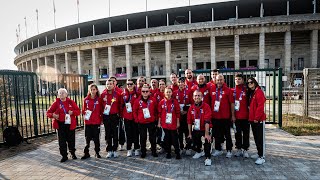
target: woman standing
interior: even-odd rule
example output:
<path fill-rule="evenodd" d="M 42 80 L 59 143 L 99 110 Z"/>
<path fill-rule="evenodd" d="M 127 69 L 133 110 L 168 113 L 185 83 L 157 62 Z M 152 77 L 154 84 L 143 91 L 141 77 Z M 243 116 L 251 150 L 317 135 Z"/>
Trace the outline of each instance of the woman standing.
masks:
<path fill-rule="evenodd" d="M 52 122 L 53 128 L 58 130 L 58 137 L 60 153 L 62 156 L 62 160 L 61 158 L 60 162 L 64 162 L 68 160 L 67 145 L 69 149 L 70 154 L 71 152 L 72 159 L 77 159 L 76 155 L 75 154 L 75 136 L 76 120 L 76 116 L 80 115 L 80 110 L 79 108 L 74 101 L 68 98 L 68 93 L 66 89 L 61 87 L 58 91 L 58 98 L 56 98 L 56 100 L 47 111 L 47 117 L 52 118 Z"/>
<path fill-rule="evenodd" d="M 89 91 L 87 96 L 84 100 L 82 109 L 82 113 L 84 117 L 85 129 L 85 135 L 86 145 L 84 151 L 84 156 L 80 159 L 86 159 L 90 157 L 89 151 L 90 145 L 90 141 L 93 140 L 95 145 L 95 149 L 94 149 L 96 153 L 95 155 L 97 158 L 101 158 L 100 153 L 99 155 L 100 149 L 100 131 L 102 108 L 101 103 L 99 99 L 100 95 L 97 85 L 93 84 L 92 83 L 89 87 Z"/>
<path fill-rule="evenodd" d="M 265 107 L 265 103 L 266 99 L 264 93 L 261 89 L 257 81 L 252 77 L 250 77 L 247 81 L 247 86 L 248 88 L 247 95 L 249 107 L 249 121 L 251 125 L 254 138 L 258 153 L 258 158 L 255 162 L 255 164 L 260 165 L 264 163 L 265 163 L 265 142 L 264 131 L 265 125 L 266 115 L 264 111 Z"/>

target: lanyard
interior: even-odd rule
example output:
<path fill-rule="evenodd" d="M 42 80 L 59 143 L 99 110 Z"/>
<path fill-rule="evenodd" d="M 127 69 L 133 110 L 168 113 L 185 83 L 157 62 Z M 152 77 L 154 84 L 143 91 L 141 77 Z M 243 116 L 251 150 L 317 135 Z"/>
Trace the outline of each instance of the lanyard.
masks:
<path fill-rule="evenodd" d="M 183 104 L 185 104 L 186 96 L 186 87 L 184 90 L 184 94 L 183 95 L 184 97 Z M 177 95 L 178 97 L 178 101 L 180 105 L 180 89 L 178 89 Z"/>
<path fill-rule="evenodd" d="M 124 96 L 123 98 L 125 103 L 127 103 L 131 101 L 132 96 L 133 95 L 129 93 L 130 95 L 128 101 L 126 101 L 126 96 Z M 126 95 L 126 93 L 124 94 Z M 125 93 L 125 90 L 124 91 Z"/>
<path fill-rule="evenodd" d="M 115 96 L 116 92 L 114 89 L 113 95 L 111 101 L 111 105 L 109 106 L 112 106 L 114 102 L 113 100 Z M 108 96 L 108 92 L 107 91 L 106 96 Z M 108 102 L 108 97 L 107 100 Z M 108 104 L 108 103 L 107 102 L 107 104 Z"/>
<path fill-rule="evenodd" d="M 222 87 L 220 88 L 219 101 L 220 101 L 222 97 Z M 216 101 L 218 98 L 218 87 L 216 87 Z"/>
<path fill-rule="evenodd" d="M 174 105 L 174 101 L 172 99 L 171 110 L 169 113 L 171 113 L 173 111 Z M 167 100 L 165 100 L 164 105 L 165 108 L 167 113 L 168 113 L 167 104 L 166 106 Z"/>
<path fill-rule="evenodd" d="M 244 92 L 244 85 L 242 88 L 241 94 L 240 92 L 239 100 L 242 100 L 242 95 Z M 233 95 L 234 95 L 234 99 L 236 100 L 236 87 L 235 87 Z"/>
<path fill-rule="evenodd" d="M 203 110 L 202 109 L 201 107 L 200 109 L 200 113 L 198 115 L 198 119 L 202 119 L 201 118 L 201 114 Z M 196 116 L 196 108 L 194 104 L 194 119 L 197 119 Z"/>
<path fill-rule="evenodd" d="M 147 102 L 147 107 L 149 110 L 150 101 L 149 99 Z M 142 104 L 142 100 L 139 101 L 139 102 L 141 109 L 143 109 Z"/>
<path fill-rule="evenodd" d="M 97 99 L 97 97 L 96 97 L 94 102 L 94 106 L 93 111 L 95 110 Z M 87 108 L 88 109 L 89 100 L 86 100 Z"/>
<path fill-rule="evenodd" d="M 67 114 L 66 110 L 61 100 L 60 99 L 60 103 L 63 109 L 65 114 Z"/>

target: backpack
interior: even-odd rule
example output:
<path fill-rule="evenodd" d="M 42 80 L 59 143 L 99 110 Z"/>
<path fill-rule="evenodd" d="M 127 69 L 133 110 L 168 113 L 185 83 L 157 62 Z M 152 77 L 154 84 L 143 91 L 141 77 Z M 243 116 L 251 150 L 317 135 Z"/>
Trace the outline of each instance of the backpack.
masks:
<path fill-rule="evenodd" d="M 7 126 L 3 132 L 3 136 L 5 144 L 7 144 L 9 146 L 15 146 L 19 144 L 23 141 L 23 138 L 20 133 L 17 127 L 12 126 L 8 126 L 8 128 Z"/>

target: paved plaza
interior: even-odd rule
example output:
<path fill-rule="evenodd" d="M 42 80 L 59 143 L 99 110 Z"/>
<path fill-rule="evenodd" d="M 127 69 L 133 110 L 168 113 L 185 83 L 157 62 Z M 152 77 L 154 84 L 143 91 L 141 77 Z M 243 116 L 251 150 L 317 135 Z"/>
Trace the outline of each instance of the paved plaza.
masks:
<path fill-rule="evenodd" d="M 204 158 L 198 159 L 194 159 L 190 156 L 182 156 L 182 160 L 170 159 L 166 159 L 164 154 L 160 154 L 159 158 L 153 158 L 149 151 L 145 160 L 138 157 L 126 157 L 126 151 L 120 152 L 120 157 L 116 158 L 106 159 L 106 152 L 102 150 L 101 154 L 104 158 L 98 159 L 92 157 L 86 160 L 80 160 L 84 146 L 84 131 L 78 131 L 76 136 L 77 160 L 69 160 L 65 163 L 59 163 L 60 158 L 57 140 L 40 146 L 35 150 L 24 152 L 4 160 L 0 161 L 0 179 L 61 179 L 315 179 L 320 180 L 320 136 L 312 136 L 296 137 L 270 125 L 267 125 L 266 132 L 267 145 L 266 163 L 259 166 L 255 165 L 253 159 L 246 159 L 233 157 L 230 159 L 225 158 L 225 154 L 219 157 L 212 157 L 212 166 L 204 166 Z M 250 154 L 256 153 L 255 146 L 251 134 L 251 145 Z M 101 148 L 105 150 L 105 142 L 101 135 Z M 94 155 L 92 146 L 91 148 L 91 156 Z"/>

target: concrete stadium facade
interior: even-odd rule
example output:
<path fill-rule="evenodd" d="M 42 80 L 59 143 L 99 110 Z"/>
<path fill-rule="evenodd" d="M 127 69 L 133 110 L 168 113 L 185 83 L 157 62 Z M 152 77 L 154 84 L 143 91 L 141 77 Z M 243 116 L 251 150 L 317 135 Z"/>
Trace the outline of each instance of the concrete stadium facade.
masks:
<path fill-rule="evenodd" d="M 163 78 L 168 80 L 171 72 L 176 72 L 181 69 L 203 69 L 228 68 L 232 69 L 261 68 L 283 68 L 285 76 L 297 78 L 302 77 L 302 71 L 304 67 L 314 68 L 320 67 L 319 54 L 320 5 L 318 0 L 241 0 L 219 3 L 207 4 L 137 13 L 96 20 L 68 26 L 43 33 L 27 39 L 16 46 L 15 51 L 17 55 L 14 62 L 19 70 L 35 72 L 41 66 L 54 68 L 57 72 L 70 73 L 89 74 L 89 80 L 98 84 L 104 84 L 106 79 L 110 76 L 115 76 L 121 80 L 142 76 L 146 76 L 148 82 L 153 78 Z"/>

